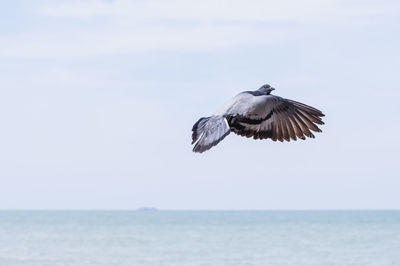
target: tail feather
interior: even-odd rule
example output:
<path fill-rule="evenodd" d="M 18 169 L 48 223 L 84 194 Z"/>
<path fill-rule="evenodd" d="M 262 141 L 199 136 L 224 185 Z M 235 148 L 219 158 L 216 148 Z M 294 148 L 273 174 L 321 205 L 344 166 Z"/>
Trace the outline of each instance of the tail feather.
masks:
<path fill-rule="evenodd" d="M 201 153 L 207 150 L 216 145 L 227 136 L 231 132 L 225 118 L 222 116 L 212 116 L 210 117 L 204 117 L 199 119 L 194 125 L 192 129 L 193 133 L 192 134 L 192 144 L 196 144 L 195 145 L 192 151 Z"/>

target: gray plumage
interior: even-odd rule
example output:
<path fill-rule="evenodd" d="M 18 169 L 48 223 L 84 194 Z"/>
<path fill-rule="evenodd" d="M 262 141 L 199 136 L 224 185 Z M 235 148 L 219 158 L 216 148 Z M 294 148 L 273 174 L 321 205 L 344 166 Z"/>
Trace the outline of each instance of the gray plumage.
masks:
<path fill-rule="evenodd" d="M 311 131 L 317 132 L 321 132 L 317 125 L 323 125 L 324 124 L 321 118 L 325 115 L 316 108 L 291 100 L 269 94 L 275 89 L 267 84 L 262 86 L 257 91 L 247 91 L 240 93 L 226 106 L 218 113 L 209 117 L 200 118 L 194 125 L 192 129 L 192 144 L 194 144 L 193 151 L 201 153 L 216 145 L 228 135 L 232 132 L 242 136 L 251 137 L 255 139 L 265 139 L 269 138 L 275 141 L 287 141 L 315 137 Z"/>

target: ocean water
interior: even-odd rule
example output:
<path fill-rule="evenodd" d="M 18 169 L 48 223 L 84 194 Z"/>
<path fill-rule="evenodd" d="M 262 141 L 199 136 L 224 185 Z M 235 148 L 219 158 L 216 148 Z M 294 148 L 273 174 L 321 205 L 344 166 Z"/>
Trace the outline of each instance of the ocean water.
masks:
<path fill-rule="evenodd" d="M 0 211 L 0 266 L 76 266 L 99 265 L 109 266 L 172 265 L 226 265 L 311 266 L 315 265 L 334 266 L 356 265 L 361 266 L 400 266 L 400 211 Z"/>

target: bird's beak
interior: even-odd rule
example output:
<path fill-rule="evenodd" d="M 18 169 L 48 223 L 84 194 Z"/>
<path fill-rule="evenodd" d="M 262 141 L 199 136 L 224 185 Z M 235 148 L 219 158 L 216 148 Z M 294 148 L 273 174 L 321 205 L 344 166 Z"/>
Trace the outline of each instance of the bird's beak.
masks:
<path fill-rule="evenodd" d="M 272 91 L 276 89 L 272 87 L 271 88 Z"/>

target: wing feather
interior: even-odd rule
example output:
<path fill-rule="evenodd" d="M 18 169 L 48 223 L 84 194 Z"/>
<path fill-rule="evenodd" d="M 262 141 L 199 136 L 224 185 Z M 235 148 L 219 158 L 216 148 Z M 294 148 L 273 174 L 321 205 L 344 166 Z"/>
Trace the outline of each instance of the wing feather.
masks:
<path fill-rule="evenodd" d="M 276 123 L 277 133 L 277 139 L 281 142 L 283 142 L 283 136 L 282 127 L 280 121 L 281 120 L 276 119 L 278 120 L 274 123 Z"/>
<path fill-rule="evenodd" d="M 316 123 L 320 125 L 323 125 L 324 124 L 320 118 L 313 115 L 304 110 L 300 109 L 297 109 L 297 112 L 304 116 L 308 119 L 310 123 Z"/>
<path fill-rule="evenodd" d="M 299 102 L 293 100 L 285 99 L 287 101 L 291 103 L 298 108 L 307 110 L 310 113 L 317 117 L 324 117 L 325 115 L 319 110 L 315 108 Z"/>
<path fill-rule="evenodd" d="M 324 124 L 321 118 L 325 115 L 316 108 L 294 101 L 271 95 L 263 95 L 261 96 L 254 96 L 245 98 L 247 105 L 243 102 L 237 105 L 241 109 L 230 108 L 227 116 L 231 131 L 241 136 L 252 137 L 255 139 L 263 139 L 270 138 L 274 141 L 290 141 L 290 139 L 297 140 L 297 138 L 304 139 L 306 137 L 313 138 L 315 137 L 310 130 L 317 132 L 322 132 L 316 124 L 320 125 Z"/>
<path fill-rule="evenodd" d="M 295 133 L 297 137 L 304 140 L 305 138 L 301 129 L 293 115 L 290 115 L 289 117 L 289 121 L 290 121 L 294 129 Z"/>
<path fill-rule="evenodd" d="M 296 112 L 299 116 L 309 129 L 310 129 L 316 132 L 321 132 L 321 131 L 316 125 L 311 122 L 309 118 L 310 116 L 305 113 L 300 112 L 302 111 L 297 110 Z"/>
<path fill-rule="evenodd" d="M 280 120 L 281 127 L 283 132 L 283 139 L 287 141 L 290 141 L 289 133 L 285 120 L 286 120 L 280 113 L 280 117 L 281 116 L 279 120 Z"/>
<path fill-rule="evenodd" d="M 299 117 L 297 113 L 294 113 L 293 116 L 294 116 L 302 131 L 304 135 L 306 135 L 308 137 L 313 138 L 314 136 L 311 132 L 307 127 L 303 120 Z"/>
<path fill-rule="evenodd" d="M 287 141 L 290 141 L 290 139 L 295 140 L 296 140 L 296 136 L 293 128 L 290 121 L 289 117 L 286 117 L 288 118 L 284 120 L 285 123 L 289 133 L 289 140 Z"/>

